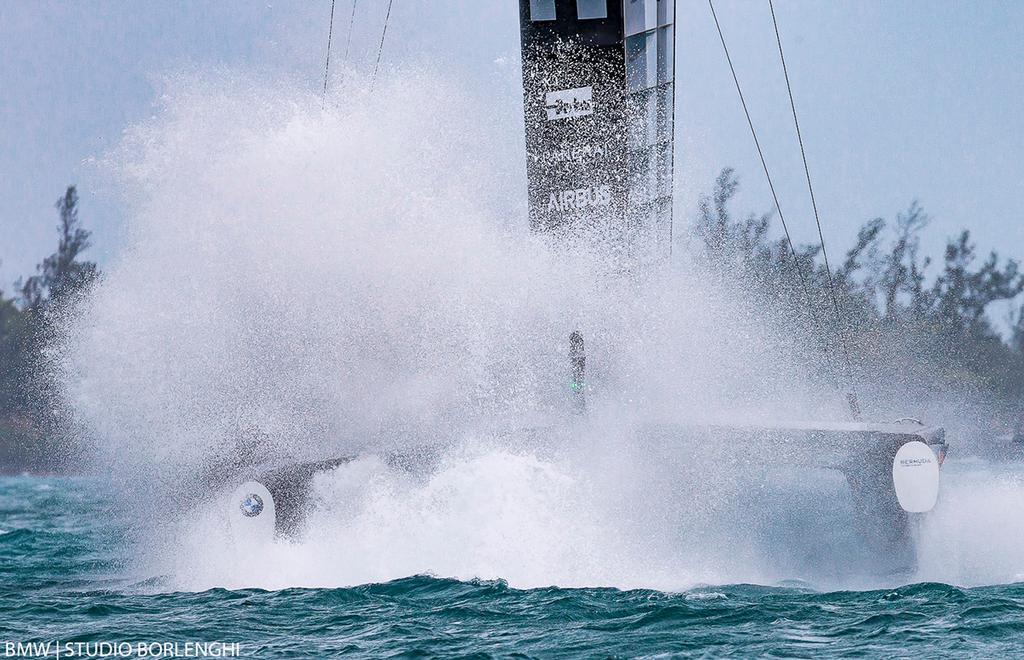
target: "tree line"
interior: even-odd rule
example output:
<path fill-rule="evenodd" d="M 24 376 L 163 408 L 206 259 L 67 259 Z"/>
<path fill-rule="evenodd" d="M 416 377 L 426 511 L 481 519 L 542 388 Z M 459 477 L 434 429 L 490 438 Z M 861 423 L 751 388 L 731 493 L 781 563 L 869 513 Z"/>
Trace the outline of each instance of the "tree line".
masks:
<path fill-rule="evenodd" d="M 890 221 L 877 217 L 861 226 L 850 249 L 838 260 L 832 254 L 831 273 L 825 268 L 821 245 L 791 245 L 785 237 L 772 237 L 773 212 L 737 217 L 730 207 L 740 183 L 731 167 L 718 175 L 712 193 L 701 198 L 697 218 L 692 228 L 697 259 L 723 282 L 730 282 L 760 309 L 779 309 L 776 320 L 781 326 L 797 324 L 818 341 L 805 358 L 818 357 L 822 370 L 840 374 L 874 396 L 876 406 L 885 410 L 899 400 L 914 407 L 927 400 L 940 400 L 958 414 L 984 415 L 983 425 L 1010 431 L 1017 425 L 1024 392 L 1024 307 L 1015 301 L 1024 290 L 1024 278 L 1018 260 L 1001 258 L 997 252 L 980 255 L 968 229 L 948 241 L 941 259 L 934 260 L 921 251 L 921 238 L 930 218 L 916 201 Z M 996 325 L 991 314 L 994 303 L 1003 303 L 1015 310 L 1002 329 Z M 843 353 L 850 355 L 848 372 Z"/>
<path fill-rule="evenodd" d="M 98 265 L 81 257 L 90 246 L 90 232 L 82 227 L 78 214 L 78 196 L 75 186 L 70 186 L 56 202 L 58 243 L 54 252 L 37 265 L 35 274 L 17 282 L 12 296 L 0 289 L 0 473 L 28 470 L 49 471 L 58 468 L 62 442 L 61 435 L 57 430 L 59 419 L 55 406 L 54 388 L 48 370 L 44 367 L 43 354 L 49 340 L 59 329 L 60 310 L 84 293 L 99 276 Z"/>

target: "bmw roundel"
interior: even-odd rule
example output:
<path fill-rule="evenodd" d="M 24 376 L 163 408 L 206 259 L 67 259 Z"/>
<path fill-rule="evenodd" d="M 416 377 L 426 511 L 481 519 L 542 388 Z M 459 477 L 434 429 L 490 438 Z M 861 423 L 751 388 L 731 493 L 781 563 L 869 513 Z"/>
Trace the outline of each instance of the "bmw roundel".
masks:
<path fill-rule="evenodd" d="M 258 494 L 250 493 L 241 501 L 240 508 L 244 516 L 252 518 L 260 515 L 264 508 L 264 504 L 262 499 Z"/>

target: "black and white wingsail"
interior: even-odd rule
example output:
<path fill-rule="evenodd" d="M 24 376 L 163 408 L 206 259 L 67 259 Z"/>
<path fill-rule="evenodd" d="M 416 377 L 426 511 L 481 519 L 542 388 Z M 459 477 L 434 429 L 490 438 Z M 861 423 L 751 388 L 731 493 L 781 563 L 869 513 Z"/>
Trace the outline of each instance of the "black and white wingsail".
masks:
<path fill-rule="evenodd" d="M 625 247 L 635 246 L 637 237 L 666 255 L 671 248 L 674 91 L 674 2 L 670 0 L 520 0 L 520 10 L 530 223 L 535 230 L 574 234 L 595 232 Z"/>

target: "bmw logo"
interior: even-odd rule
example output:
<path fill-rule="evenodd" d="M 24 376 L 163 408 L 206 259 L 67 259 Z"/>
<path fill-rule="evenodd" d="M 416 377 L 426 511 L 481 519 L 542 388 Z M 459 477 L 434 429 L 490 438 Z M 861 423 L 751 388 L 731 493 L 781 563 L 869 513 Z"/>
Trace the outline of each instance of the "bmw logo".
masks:
<path fill-rule="evenodd" d="M 254 517 L 259 516 L 264 507 L 264 503 L 261 497 L 258 494 L 252 493 L 245 497 L 240 504 L 240 508 L 244 516 L 251 518 Z"/>

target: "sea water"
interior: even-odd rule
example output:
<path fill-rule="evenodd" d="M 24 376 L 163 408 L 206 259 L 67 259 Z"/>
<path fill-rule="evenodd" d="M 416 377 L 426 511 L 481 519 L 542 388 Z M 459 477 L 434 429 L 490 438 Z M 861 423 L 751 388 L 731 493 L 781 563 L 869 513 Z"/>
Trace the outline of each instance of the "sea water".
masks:
<path fill-rule="evenodd" d="M 1024 586 L 1014 583 L 1014 573 L 1024 568 L 1024 552 L 1008 550 L 1024 528 L 1018 517 L 1003 520 L 990 509 L 1012 506 L 1003 497 L 1024 498 L 1024 471 L 1004 472 L 999 487 L 978 493 L 971 482 L 984 469 L 976 464 L 951 477 L 934 524 L 924 532 L 937 561 L 906 585 L 896 582 L 864 590 L 833 590 L 800 580 L 740 584 L 730 580 L 665 589 L 629 587 L 634 580 L 595 579 L 590 586 L 525 585 L 501 579 L 499 567 L 487 577 L 458 579 L 441 572 L 408 573 L 400 562 L 390 572 L 383 557 L 379 568 L 339 579 L 331 563 L 351 555 L 343 548 L 321 558 L 319 585 L 312 566 L 294 586 L 182 589 L 182 575 L 142 573 L 132 557 L 135 532 L 106 483 L 97 479 L 11 477 L 0 480 L 0 642 L 85 645 L 97 654 L 100 644 L 166 647 L 168 657 L 196 657 L 197 643 L 235 657 L 406 656 L 542 657 L 761 656 L 803 657 L 846 656 L 1011 657 L 1024 653 Z M 261 556 L 240 552 L 231 559 L 259 576 Z M 958 576 L 957 585 L 938 581 L 939 576 Z M 227 553 L 229 549 L 211 544 L 208 554 Z M 117 657 L 116 646 L 107 646 L 108 657 Z M 664 579 L 651 575 L 652 587 Z M 172 548 L 178 539 L 161 540 Z M 461 552 L 454 538 L 451 553 Z"/>

